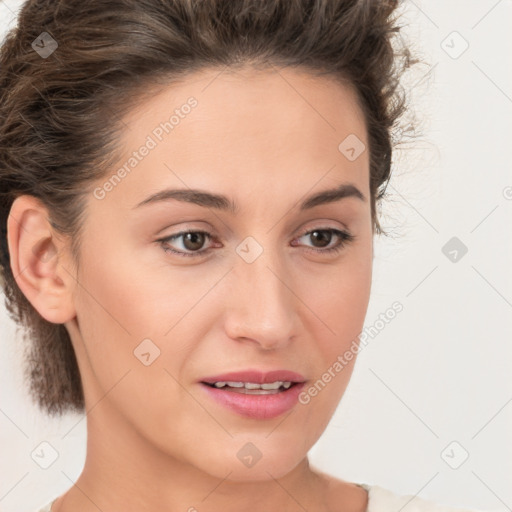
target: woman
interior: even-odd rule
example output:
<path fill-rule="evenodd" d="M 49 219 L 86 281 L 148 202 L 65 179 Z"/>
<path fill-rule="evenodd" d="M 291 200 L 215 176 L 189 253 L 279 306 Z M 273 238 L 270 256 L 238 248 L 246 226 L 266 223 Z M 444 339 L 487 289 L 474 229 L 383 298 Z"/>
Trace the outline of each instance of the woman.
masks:
<path fill-rule="evenodd" d="M 307 453 L 325 429 L 347 387 L 357 355 L 340 361 L 361 332 L 370 295 L 374 236 L 382 232 L 376 212 L 391 172 L 391 131 L 406 108 L 398 87 L 399 74 L 412 62 L 406 48 L 393 49 L 396 1 L 315 0 L 202 1 L 180 0 L 27 1 L 2 48 L 0 69 L 1 155 L 0 182 L 4 288 L 11 316 L 30 331 L 29 384 L 35 401 L 49 414 L 83 410 L 87 419 L 87 459 L 76 484 L 41 510 L 54 512 L 131 510 L 241 511 L 392 511 L 408 505 L 422 511 L 447 509 L 411 495 L 399 496 L 381 487 L 339 480 L 308 465 Z"/>

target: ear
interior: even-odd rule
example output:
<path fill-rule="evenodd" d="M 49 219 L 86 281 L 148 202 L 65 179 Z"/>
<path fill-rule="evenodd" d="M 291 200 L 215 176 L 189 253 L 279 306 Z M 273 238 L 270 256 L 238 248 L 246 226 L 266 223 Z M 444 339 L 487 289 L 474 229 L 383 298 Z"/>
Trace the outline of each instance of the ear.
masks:
<path fill-rule="evenodd" d="M 64 323 L 76 316 L 73 300 L 73 293 L 76 283 L 67 246 L 50 223 L 48 210 L 39 199 L 29 195 L 22 195 L 15 199 L 11 208 L 7 223 L 7 239 L 10 257 L 10 265 L 17 284 L 24 295 L 43 318 L 50 322 L 59 324 Z"/>

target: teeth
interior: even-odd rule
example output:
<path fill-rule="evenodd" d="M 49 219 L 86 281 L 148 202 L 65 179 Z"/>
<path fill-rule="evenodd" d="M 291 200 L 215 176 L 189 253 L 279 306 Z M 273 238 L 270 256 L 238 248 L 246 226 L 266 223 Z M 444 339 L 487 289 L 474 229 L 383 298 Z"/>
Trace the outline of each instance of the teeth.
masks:
<path fill-rule="evenodd" d="M 246 382 L 248 383 L 240 382 L 228 382 L 221 381 L 213 384 L 217 388 L 221 388 L 227 386 L 236 388 L 240 388 L 245 387 L 245 389 L 256 390 L 254 389 L 273 390 L 277 390 L 282 386 L 286 389 L 290 388 L 292 384 L 290 381 L 285 382 L 281 381 L 277 381 L 272 383 L 267 383 L 261 384 Z"/>
<path fill-rule="evenodd" d="M 231 387 L 239 388 L 244 387 L 244 383 L 240 382 L 233 382 L 227 381 L 226 384 Z"/>

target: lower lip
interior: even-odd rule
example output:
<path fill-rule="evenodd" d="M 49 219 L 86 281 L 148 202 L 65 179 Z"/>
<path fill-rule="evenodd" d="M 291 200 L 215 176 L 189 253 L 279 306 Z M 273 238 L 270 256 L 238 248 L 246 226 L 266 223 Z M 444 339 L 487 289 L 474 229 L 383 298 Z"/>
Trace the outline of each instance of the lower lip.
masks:
<path fill-rule="evenodd" d="M 291 409 L 298 402 L 298 397 L 306 383 L 299 383 L 292 386 L 287 390 L 272 394 L 263 395 L 247 394 L 223 390 L 201 383 L 202 388 L 216 401 L 235 412 L 243 416 L 255 419 L 269 419 L 277 417 Z"/>

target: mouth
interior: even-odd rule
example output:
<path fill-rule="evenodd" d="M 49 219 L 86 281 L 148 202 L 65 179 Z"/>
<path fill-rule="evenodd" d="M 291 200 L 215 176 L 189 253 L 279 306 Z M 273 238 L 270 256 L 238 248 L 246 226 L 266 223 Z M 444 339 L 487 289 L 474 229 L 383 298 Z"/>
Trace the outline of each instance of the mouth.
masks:
<path fill-rule="evenodd" d="M 297 404 L 299 395 L 306 384 L 305 378 L 298 373 L 284 370 L 278 370 L 265 373 L 260 371 L 252 370 L 233 372 L 205 378 L 199 382 L 208 397 L 221 406 L 239 415 L 259 420 L 274 418 L 288 411 Z"/>
<path fill-rule="evenodd" d="M 216 389 L 236 393 L 254 395 L 268 395 L 280 393 L 288 391 L 291 388 L 301 383 L 298 382 L 284 381 L 277 381 L 270 383 L 259 384 L 257 383 L 228 381 L 230 382 L 220 381 L 212 384 L 205 382 L 200 382 L 203 384 Z"/>
<path fill-rule="evenodd" d="M 250 389 L 277 389 L 281 386 L 290 384 L 301 383 L 305 382 L 305 377 L 299 373 L 288 370 L 280 370 L 264 371 L 252 369 L 225 373 L 203 378 L 200 382 L 210 385 L 215 385 L 218 387 L 223 387 L 228 384 L 230 387 L 239 389 L 243 387 Z"/>

